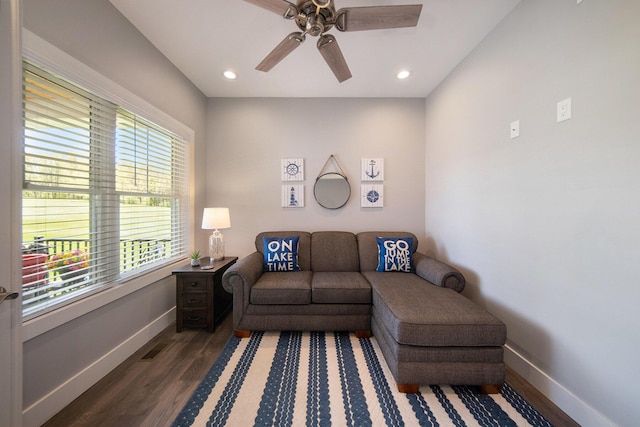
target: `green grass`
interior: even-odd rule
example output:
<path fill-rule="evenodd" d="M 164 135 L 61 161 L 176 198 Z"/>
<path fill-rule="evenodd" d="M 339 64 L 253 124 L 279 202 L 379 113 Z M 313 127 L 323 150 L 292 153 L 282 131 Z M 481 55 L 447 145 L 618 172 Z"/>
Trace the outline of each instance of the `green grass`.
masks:
<path fill-rule="evenodd" d="M 22 218 L 22 241 L 26 243 L 32 242 L 35 236 L 43 236 L 47 239 L 66 238 L 71 237 L 81 239 L 89 237 L 89 206 L 88 201 L 82 200 L 52 199 L 23 199 Z"/>
<path fill-rule="evenodd" d="M 84 239 L 89 239 L 89 202 L 85 200 L 55 199 L 23 199 L 23 205 L 22 242 L 31 243 L 36 236 L 43 236 L 47 239 L 65 238 Z M 121 235 L 121 239 L 164 238 L 170 238 L 171 218 L 171 208 L 165 207 L 153 207 L 142 205 L 122 205 L 121 210 L 121 217 L 128 218 L 129 226 L 127 227 L 129 231 Z M 152 219 L 153 227 L 158 233 L 149 231 L 150 219 Z"/>

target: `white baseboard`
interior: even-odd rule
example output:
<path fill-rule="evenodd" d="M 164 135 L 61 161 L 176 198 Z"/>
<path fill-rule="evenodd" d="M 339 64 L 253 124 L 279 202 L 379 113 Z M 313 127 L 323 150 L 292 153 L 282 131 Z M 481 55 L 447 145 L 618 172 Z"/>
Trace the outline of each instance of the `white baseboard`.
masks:
<path fill-rule="evenodd" d="M 505 345 L 505 363 L 531 384 L 548 398 L 557 406 L 577 422 L 584 427 L 615 427 L 616 424 L 582 400 L 551 377 L 541 370 L 519 353 L 508 345 Z"/>
<path fill-rule="evenodd" d="M 175 319 L 175 307 L 156 319 L 86 368 L 81 371 L 39 400 L 24 410 L 22 422 L 25 427 L 40 426 L 87 390 L 143 346 L 159 333 L 169 326 Z"/>

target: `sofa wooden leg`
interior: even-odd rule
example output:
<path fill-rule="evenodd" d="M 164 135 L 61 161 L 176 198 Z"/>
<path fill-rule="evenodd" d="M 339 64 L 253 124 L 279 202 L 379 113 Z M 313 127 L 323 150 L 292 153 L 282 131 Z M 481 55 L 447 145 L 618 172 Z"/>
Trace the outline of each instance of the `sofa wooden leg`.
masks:
<path fill-rule="evenodd" d="M 369 330 L 357 330 L 356 329 L 355 334 L 358 339 L 369 338 L 372 336 L 371 331 Z"/>
<path fill-rule="evenodd" d="M 502 387 L 501 383 L 497 385 L 484 385 L 480 386 L 480 393 L 483 394 L 500 394 Z"/>
<path fill-rule="evenodd" d="M 415 394 L 418 393 L 419 389 L 419 384 L 397 384 L 398 390 L 401 393 L 411 394 Z"/>
<path fill-rule="evenodd" d="M 250 338 L 251 334 L 251 331 L 245 330 L 235 330 L 235 332 L 234 333 L 237 338 Z"/>

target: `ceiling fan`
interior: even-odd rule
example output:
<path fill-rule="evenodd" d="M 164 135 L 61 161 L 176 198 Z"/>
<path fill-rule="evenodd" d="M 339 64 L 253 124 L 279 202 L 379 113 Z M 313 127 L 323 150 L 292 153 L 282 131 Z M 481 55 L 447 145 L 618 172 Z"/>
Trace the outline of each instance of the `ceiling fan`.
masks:
<path fill-rule="evenodd" d="M 256 68 L 258 71 L 268 72 L 277 64 L 305 41 L 306 35 L 318 37 L 317 48 L 340 83 L 352 77 L 351 73 L 339 46 L 334 36 L 326 33 L 335 26 L 341 32 L 386 29 L 408 27 L 416 27 L 422 8 L 422 4 L 412 5 L 356 7 L 349 7 L 336 10 L 333 0 L 299 0 L 294 4 L 286 0 L 244 0 L 250 3 L 280 15 L 286 19 L 294 20 L 300 30 L 290 34 L 268 54 Z"/>

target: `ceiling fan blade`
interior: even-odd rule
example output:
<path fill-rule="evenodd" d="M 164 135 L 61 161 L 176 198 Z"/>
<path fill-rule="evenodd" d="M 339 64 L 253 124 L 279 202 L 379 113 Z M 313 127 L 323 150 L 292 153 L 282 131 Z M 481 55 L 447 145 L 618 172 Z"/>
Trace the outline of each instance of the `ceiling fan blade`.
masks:
<path fill-rule="evenodd" d="M 305 37 L 303 33 L 299 32 L 290 33 L 281 43 L 277 45 L 275 49 L 268 54 L 256 68 L 257 70 L 267 72 L 269 71 L 282 60 L 305 41 Z"/>
<path fill-rule="evenodd" d="M 340 83 L 352 77 L 351 73 L 335 37 L 329 34 L 325 34 L 320 37 L 317 44 L 318 49 L 336 77 Z"/>
<path fill-rule="evenodd" d="M 297 15 L 298 11 L 296 5 L 293 4 L 286 0 L 245 0 L 245 1 L 253 4 L 280 15 L 288 19 L 292 19 Z"/>
<path fill-rule="evenodd" d="M 356 31 L 386 29 L 409 27 L 415 27 L 418 22 L 422 8 L 421 3 L 416 5 L 382 6 L 343 8 L 337 12 L 336 23 L 336 28 L 341 31 Z"/>

